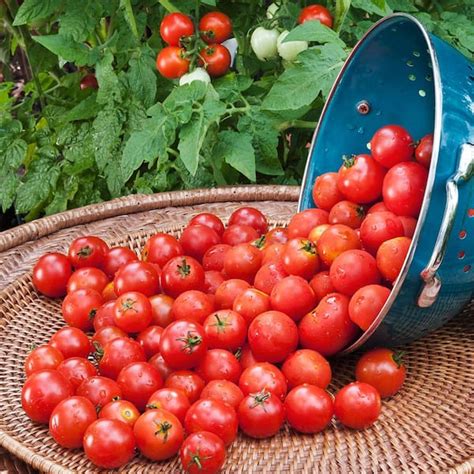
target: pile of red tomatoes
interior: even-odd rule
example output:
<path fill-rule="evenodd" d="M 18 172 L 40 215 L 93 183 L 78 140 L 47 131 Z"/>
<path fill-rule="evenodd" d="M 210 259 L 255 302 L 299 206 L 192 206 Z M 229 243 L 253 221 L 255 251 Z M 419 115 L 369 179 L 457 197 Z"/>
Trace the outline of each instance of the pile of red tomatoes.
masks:
<path fill-rule="evenodd" d="M 388 349 L 375 349 L 364 354 L 357 363 L 354 381 L 332 396 L 326 390 L 332 378 L 331 367 L 326 358 L 344 349 L 372 324 L 384 304 L 401 269 L 413 235 L 427 179 L 431 138 L 426 136 L 416 147 L 406 129 L 389 125 L 377 131 L 371 142 L 371 154 L 346 157 L 339 171 L 318 176 L 314 185 L 314 200 L 318 208 L 294 214 L 287 228 L 269 228 L 266 217 L 256 208 L 243 207 L 232 213 L 226 227 L 215 214 L 201 213 L 192 218 L 178 239 L 162 232 L 151 236 L 141 251 L 141 259 L 128 247 L 110 247 L 97 236 L 79 237 L 70 244 L 68 255 L 53 253 L 42 256 L 33 269 L 33 284 L 40 293 L 52 298 L 64 298 L 61 311 L 66 325 L 52 336 L 49 342 L 31 351 L 25 362 L 26 381 L 22 391 L 22 406 L 34 422 L 47 423 L 52 436 L 63 448 L 83 448 L 90 461 L 101 467 L 114 468 L 131 461 L 137 450 L 147 458 L 158 462 L 179 454 L 186 472 L 216 473 L 225 462 L 225 450 L 236 438 L 238 430 L 253 438 L 273 437 L 286 422 L 296 431 L 312 434 L 326 429 L 334 416 L 344 426 L 360 430 L 374 424 L 381 411 L 381 398 L 393 396 L 403 384 L 406 369 L 399 355 Z"/>

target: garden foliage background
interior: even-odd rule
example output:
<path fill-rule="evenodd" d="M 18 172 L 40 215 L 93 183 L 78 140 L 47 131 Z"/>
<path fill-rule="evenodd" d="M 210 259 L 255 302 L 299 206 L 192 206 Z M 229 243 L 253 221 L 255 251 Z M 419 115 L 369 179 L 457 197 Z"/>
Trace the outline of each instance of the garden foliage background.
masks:
<path fill-rule="evenodd" d="M 24 0 L 0 0 L 0 201 L 5 227 L 18 222 L 131 193 L 149 193 L 177 189 L 244 183 L 298 184 L 302 176 L 309 141 L 331 85 L 351 48 L 369 27 L 381 17 L 395 11 L 409 12 L 419 19 L 428 29 L 448 41 L 470 58 L 474 52 L 474 4 L 470 1 L 446 0 L 330 0 L 324 3 L 336 17 L 333 31 L 315 21 L 299 26 L 292 34 L 293 38 L 310 40 L 310 48 L 299 55 L 292 64 L 279 59 L 261 63 L 251 51 L 249 39 L 254 28 L 261 26 L 293 30 L 301 7 L 314 2 L 282 0 L 277 20 L 268 20 L 264 14 L 269 3 L 262 0 Z M 163 46 L 159 33 L 160 20 L 167 12 L 178 10 L 194 15 L 197 7 L 201 13 L 217 9 L 226 12 L 232 19 L 239 49 L 234 71 L 208 85 L 199 81 L 182 87 L 159 76 L 155 67 L 156 54 Z M 80 90 L 79 83 L 86 74 L 95 71 L 99 89 Z"/>

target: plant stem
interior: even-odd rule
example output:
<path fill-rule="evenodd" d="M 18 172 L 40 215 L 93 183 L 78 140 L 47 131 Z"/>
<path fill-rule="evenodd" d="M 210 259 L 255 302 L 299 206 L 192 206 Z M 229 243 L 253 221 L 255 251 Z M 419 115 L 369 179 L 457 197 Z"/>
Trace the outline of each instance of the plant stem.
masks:
<path fill-rule="evenodd" d="M 173 149 L 169 147 L 166 149 L 167 153 L 168 153 L 172 155 L 177 158 L 181 157 L 180 156 L 178 152 Z"/>
<path fill-rule="evenodd" d="M 288 130 L 286 129 L 292 128 L 309 129 L 313 129 L 317 126 L 317 122 L 301 120 L 292 120 L 288 121 L 282 122 L 278 128 L 281 131 Z"/>

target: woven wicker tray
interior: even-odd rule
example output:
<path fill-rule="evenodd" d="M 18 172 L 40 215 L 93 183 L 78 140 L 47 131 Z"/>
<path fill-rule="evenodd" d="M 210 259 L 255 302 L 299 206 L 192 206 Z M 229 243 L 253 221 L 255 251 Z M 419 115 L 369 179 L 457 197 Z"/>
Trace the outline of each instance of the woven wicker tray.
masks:
<path fill-rule="evenodd" d="M 38 296 L 32 286 L 30 272 L 34 261 L 45 251 L 65 251 L 72 239 L 80 234 L 97 234 L 112 244 L 126 244 L 137 250 L 144 243 L 147 237 L 158 230 L 177 233 L 192 215 L 207 209 L 226 219 L 234 209 L 244 202 L 259 208 L 269 216 L 272 224 L 284 224 L 295 211 L 299 188 L 252 186 L 143 196 L 137 195 L 64 213 L 40 220 L 0 234 L 0 472 L 33 472 L 30 466 L 23 465 L 17 458 L 42 471 L 58 473 L 73 472 L 98 472 L 80 451 L 67 451 L 55 444 L 47 433 L 47 428 L 32 424 L 21 411 L 20 394 L 23 379 L 22 364 L 31 344 L 44 343 L 61 325 L 60 304 Z M 464 313 L 435 333 L 407 347 L 408 377 L 403 391 L 384 403 L 382 414 L 378 422 L 371 428 L 360 432 L 344 429 L 335 422 L 323 433 L 312 436 L 299 435 L 286 428 L 272 439 L 257 441 L 241 436 L 229 450 L 225 471 L 235 473 L 270 473 L 283 472 L 300 473 L 439 472 L 474 473 L 474 308 L 472 304 Z M 178 460 L 174 459 L 166 463 L 151 463 L 137 456 L 122 472 L 180 472 Z M 351 380 L 357 355 L 333 361 L 334 380 L 330 388 L 334 390 Z M 16 457 L 2 456 L 1 446 Z"/>

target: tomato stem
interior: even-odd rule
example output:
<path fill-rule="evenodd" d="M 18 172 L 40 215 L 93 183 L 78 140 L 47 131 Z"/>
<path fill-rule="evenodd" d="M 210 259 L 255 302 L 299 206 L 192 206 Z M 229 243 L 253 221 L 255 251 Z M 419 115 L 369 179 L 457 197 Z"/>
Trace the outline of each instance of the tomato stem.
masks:
<path fill-rule="evenodd" d="M 168 438 L 168 432 L 172 427 L 172 426 L 168 421 L 158 422 L 155 419 L 155 424 L 156 424 L 158 428 L 155 432 L 155 436 L 163 434 L 164 436 L 164 441 L 166 442 Z"/>

